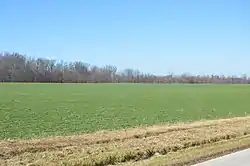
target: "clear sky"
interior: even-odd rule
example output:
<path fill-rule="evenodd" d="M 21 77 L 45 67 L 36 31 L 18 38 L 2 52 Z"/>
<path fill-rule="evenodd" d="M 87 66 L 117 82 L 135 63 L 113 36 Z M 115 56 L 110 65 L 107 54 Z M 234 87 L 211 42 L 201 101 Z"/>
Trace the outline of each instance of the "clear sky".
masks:
<path fill-rule="evenodd" d="M 2 0 L 0 3 L 0 38 L 0 51 L 21 52 L 33 57 L 51 57 L 58 60 L 64 60 L 68 61 L 79 60 L 100 66 L 107 64 L 111 64 L 116 65 L 120 70 L 129 67 L 156 74 L 168 74 L 169 72 L 178 73 L 188 72 L 192 74 L 224 74 L 237 75 L 246 73 L 250 76 L 250 0 Z"/>

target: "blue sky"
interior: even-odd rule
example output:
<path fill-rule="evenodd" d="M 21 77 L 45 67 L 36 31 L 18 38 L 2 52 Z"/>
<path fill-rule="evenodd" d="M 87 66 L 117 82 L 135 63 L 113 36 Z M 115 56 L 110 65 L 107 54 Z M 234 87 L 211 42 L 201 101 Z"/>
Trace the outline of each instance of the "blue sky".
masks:
<path fill-rule="evenodd" d="M 51 57 L 58 60 L 64 60 L 68 61 L 79 60 L 100 66 L 107 64 L 111 64 L 116 65 L 120 70 L 129 67 L 156 74 L 180 73 L 187 72 L 193 74 L 213 74 L 240 75 L 245 73 L 250 75 L 250 0 L 244 0 L 126 0 L 40 0 L 2 0 L 0 3 L 1 8 L 0 13 L 0 51 L 20 52 L 35 57 Z"/>

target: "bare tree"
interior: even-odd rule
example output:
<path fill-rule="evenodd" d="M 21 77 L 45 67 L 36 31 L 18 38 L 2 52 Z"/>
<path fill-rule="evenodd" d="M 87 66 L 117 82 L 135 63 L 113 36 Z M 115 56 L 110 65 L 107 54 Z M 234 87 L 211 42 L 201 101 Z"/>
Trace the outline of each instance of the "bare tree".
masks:
<path fill-rule="evenodd" d="M 174 75 L 173 73 L 166 75 L 161 76 L 157 76 L 147 73 L 143 73 L 138 70 L 128 68 L 120 72 L 117 72 L 117 67 L 113 65 L 107 65 L 103 67 L 94 66 L 84 62 L 79 61 L 71 62 L 58 61 L 44 58 L 39 58 L 35 59 L 28 56 L 15 53 L 2 52 L 4 53 L 0 53 L 0 82 L 50 82 L 65 83 L 69 82 L 80 83 L 85 83 L 89 82 L 96 83 L 113 83 L 118 82 L 137 83 L 180 83 L 201 84 L 205 83 L 226 84 L 250 84 L 250 78 L 246 75 L 238 76 L 210 75 L 192 75 L 185 73 L 181 75 Z"/>

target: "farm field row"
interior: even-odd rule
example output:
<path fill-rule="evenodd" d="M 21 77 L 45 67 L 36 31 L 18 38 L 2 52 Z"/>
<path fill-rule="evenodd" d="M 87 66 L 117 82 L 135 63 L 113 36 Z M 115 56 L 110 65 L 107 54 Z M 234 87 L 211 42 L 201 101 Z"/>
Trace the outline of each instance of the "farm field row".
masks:
<path fill-rule="evenodd" d="M 176 165 L 191 164 L 241 149 L 250 147 L 250 122 L 249 109 L 250 89 L 248 85 L 187 85 L 139 84 L 42 84 L 2 83 L 0 87 L 0 165 L 24 165 L 28 164 L 41 166 L 46 165 L 81 165 L 100 166 L 117 164 L 122 165 Z"/>
<path fill-rule="evenodd" d="M 86 133 L 102 130 L 111 130 L 135 127 L 138 126 L 148 126 L 158 124 L 194 121 L 202 119 L 215 119 L 238 116 L 244 116 L 249 113 L 250 89 L 250 85 L 184 85 L 178 84 L 174 85 L 152 84 L 41 84 L 5 83 L 0 84 L 0 139 L 19 139 L 36 138 L 60 135 L 68 135 Z"/>

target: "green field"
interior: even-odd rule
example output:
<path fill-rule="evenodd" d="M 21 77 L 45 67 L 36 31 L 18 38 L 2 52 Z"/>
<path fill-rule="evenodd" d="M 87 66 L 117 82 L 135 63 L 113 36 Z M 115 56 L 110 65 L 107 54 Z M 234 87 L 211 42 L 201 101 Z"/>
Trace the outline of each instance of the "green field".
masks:
<path fill-rule="evenodd" d="M 231 116 L 243 116 L 250 111 L 249 107 L 250 97 L 250 85 L 191 85 L 127 84 L 23 84 L 19 83 L 7 84 L 0 84 L 0 139 L 11 138 L 27 138 L 54 135 L 69 135 L 73 133 L 90 132 L 105 129 L 116 129 L 141 125 L 149 125 L 168 122 L 185 121 L 203 119 L 212 119 Z"/>

